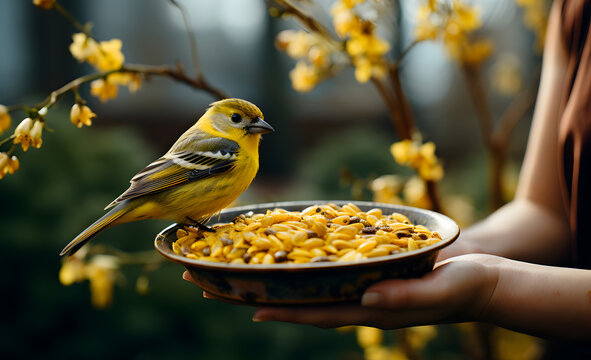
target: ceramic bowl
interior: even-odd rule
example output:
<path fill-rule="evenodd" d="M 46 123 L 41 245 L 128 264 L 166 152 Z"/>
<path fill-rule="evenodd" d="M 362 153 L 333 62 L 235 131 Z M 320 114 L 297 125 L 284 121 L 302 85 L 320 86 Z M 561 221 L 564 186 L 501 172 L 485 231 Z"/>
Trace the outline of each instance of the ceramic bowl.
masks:
<path fill-rule="evenodd" d="M 230 302 L 255 305 L 292 305 L 321 304 L 358 301 L 367 287 L 379 281 L 387 279 L 420 277 L 432 270 L 439 250 L 453 242 L 459 236 L 459 227 L 453 220 L 439 213 L 419 208 L 370 202 L 355 201 L 303 201 L 268 203 L 225 209 L 220 215 L 213 218 L 210 223 L 230 222 L 237 216 L 248 212 L 263 213 L 268 209 L 282 208 L 289 211 L 299 211 L 315 204 L 333 203 L 340 205 L 352 202 L 363 211 L 379 207 L 385 215 L 395 212 L 404 214 L 412 223 L 426 226 L 429 230 L 438 232 L 443 239 L 436 244 L 413 251 L 352 262 L 325 262 L 301 264 L 283 264 L 255 265 L 220 263 L 191 259 L 175 254 L 172 249 L 172 244 L 176 239 L 176 231 L 179 225 L 171 225 L 158 234 L 155 241 L 155 247 L 164 257 L 185 267 L 199 286 L 205 291 Z"/>

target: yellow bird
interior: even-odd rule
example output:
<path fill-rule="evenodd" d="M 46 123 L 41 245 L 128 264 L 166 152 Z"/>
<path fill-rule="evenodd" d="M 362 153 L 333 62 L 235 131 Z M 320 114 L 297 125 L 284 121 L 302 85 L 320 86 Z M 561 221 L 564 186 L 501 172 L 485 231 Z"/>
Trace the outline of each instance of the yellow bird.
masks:
<path fill-rule="evenodd" d="M 263 115 L 259 108 L 250 102 L 239 99 L 225 99 L 212 104 L 202 117 L 178 139 L 166 154 L 150 164 L 131 179 L 129 188 L 104 209 L 112 209 L 83 231 L 64 248 L 60 255 L 71 255 L 101 231 L 115 225 L 145 219 L 166 219 L 185 224 L 200 225 L 214 214 L 230 204 L 243 192 L 247 189 L 258 171 L 258 151 L 261 135 L 275 130 L 263 119 Z"/>

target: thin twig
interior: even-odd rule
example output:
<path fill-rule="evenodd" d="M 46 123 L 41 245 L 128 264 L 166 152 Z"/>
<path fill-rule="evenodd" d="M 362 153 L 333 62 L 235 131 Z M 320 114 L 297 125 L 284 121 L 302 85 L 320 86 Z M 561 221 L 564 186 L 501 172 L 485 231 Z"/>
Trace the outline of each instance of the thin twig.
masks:
<path fill-rule="evenodd" d="M 193 68 L 196 78 L 199 79 L 203 77 L 203 74 L 199 62 L 197 50 L 197 44 L 196 39 L 191 29 L 190 24 L 187 13 L 184 7 L 183 7 L 175 0 L 169 0 L 169 2 L 177 8 L 181 13 L 186 31 L 188 36 L 192 60 L 193 64 Z"/>
<path fill-rule="evenodd" d="M 90 31 L 89 30 L 90 26 L 88 25 L 83 25 L 78 21 L 63 7 L 56 1 L 53 6 L 53 10 L 54 9 L 70 22 L 73 27 L 87 35 L 87 37 L 91 37 Z"/>
<path fill-rule="evenodd" d="M 404 49 L 402 51 L 399 55 L 395 60 L 391 67 L 393 66 L 393 67 L 397 69 L 399 68 L 401 63 L 406 56 L 410 51 L 415 46 L 421 42 L 421 40 L 417 40 L 415 39 Z"/>
<path fill-rule="evenodd" d="M 93 73 L 81 77 L 73 80 L 51 93 L 46 99 L 34 106 L 35 110 L 44 107 L 51 107 L 66 93 L 81 85 L 98 79 L 105 78 L 109 75 L 115 73 L 136 73 L 146 75 L 153 75 L 170 77 L 195 89 L 202 90 L 207 92 L 219 99 L 227 98 L 227 95 L 220 90 L 213 87 L 202 78 L 198 79 L 190 77 L 183 71 L 182 67 L 178 66 L 174 68 L 165 65 L 159 66 L 129 64 L 121 67 L 120 69 Z"/>
<path fill-rule="evenodd" d="M 462 67 L 468 86 L 469 93 L 474 104 L 477 116 L 480 126 L 479 125 L 482 140 L 487 148 L 490 149 L 491 143 L 491 137 L 493 129 L 493 123 L 490 110 L 485 91 L 479 76 L 478 69 L 475 67 L 467 65 L 463 65 Z"/>
<path fill-rule="evenodd" d="M 388 72 L 391 83 L 394 93 L 394 97 L 397 101 L 399 108 L 400 106 L 401 119 L 407 132 L 404 137 L 410 139 L 415 131 L 415 126 L 413 117 L 411 109 L 407 99 L 404 93 L 400 79 L 398 67 L 389 66 Z"/>
<path fill-rule="evenodd" d="M 311 31 L 317 32 L 325 38 L 332 43 L 336 42 L 330 34 L 328 30 L 315 19 L 302 10 L 296 6 L 292 4 L 290 0 L 276 0 L 277 3 L 284 7 L 283 12 L 291 15 L 299 19 L 302 24 Z"/>
<path fill-rule="evenodd" d="M 401 139 L 410 139 L 411 135 L 410 130 L 406 126 L 405 122 L 402 119 L 402 114 L 399 106 L 397 106 L 397 102 L 385 84 L 380 80 L 376 78 L 371 78 L 372 82 L 378 91 L 389 111 L 390 117 L 393 124 L 395 128 L 396 132 Z"/>
<path fill-rule="evenodd" d="M 539 65 L 534 73 L 533 79 L 526 90 L 520 93 L 520 95 L 513 100 L 502 116 L 499 123 L 492 136 L 492 142 L 497 143 L 502 147 L 508 146 L 512 133 L 518 122 L 522 119 L 524 115 L 535 103 L 537 91 L 539 84 L 539 77 L 541 68 Z"/>
<path fill-rule="evenodd" d="M 12 140 L 17 136 L 13 134 L 7 138 L 4 139 L 0 141 L 0 146 L 1 146 L 8 142 Z"/>

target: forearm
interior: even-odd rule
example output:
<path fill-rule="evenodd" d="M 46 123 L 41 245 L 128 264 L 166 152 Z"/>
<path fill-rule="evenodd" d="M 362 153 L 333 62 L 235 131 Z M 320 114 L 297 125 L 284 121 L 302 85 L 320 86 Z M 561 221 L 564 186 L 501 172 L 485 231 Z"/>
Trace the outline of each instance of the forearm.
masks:
<path fill-rule="evenodd" d="M 580 341 L 591 341 L 591 271 L 585 270 L 537 265 L 498 258 L 498 263 L 492 265 L 498 272 L 498 281 L 489 303 L 483 311 L 482 320 L 507 328 L 543 337 L 558 338 Z"/>
<path fill-rule="evenodd" d="M 440 260 L 454 256 L 470 253 L 485 253 L 523 261 L 554 265 L 567 263 L 569 254 L 569 227 L 565 220 L 558 215 L 532 202 L 521 199 L 512 202 L 503 207 L 483 221 L 463 231 L 458 240 L 449 247 L 441 251 Z"/>

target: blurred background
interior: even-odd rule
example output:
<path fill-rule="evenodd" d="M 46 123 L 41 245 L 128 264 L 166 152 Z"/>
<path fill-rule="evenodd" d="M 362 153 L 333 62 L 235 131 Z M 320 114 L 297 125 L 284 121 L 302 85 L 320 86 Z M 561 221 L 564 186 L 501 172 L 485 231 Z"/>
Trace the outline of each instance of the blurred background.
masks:
<path fill-rule="evenodd" d="M 181 279 L 182 267 L 164 262 L 154 267 L 125 266 L 117 278 L 110 307 L 93 308 L 87 281 L 63 287 L 58 279 L 61 263 L 58 252 L 78 233 L 103 213 L 103 207 L 127 188 L 129 179 L 149 162 L 162 155 L 216 98 L 165 77 L 150 77 L 134 95 L 121 88 L 116 99 L 103 103 L 89 94 L 89 86 L 80 87 L 81 95 L 97 115 L 92 127 L 77 128 L 68 121 L 74 98 L 68 94 L 45 118 L 52 132 L 44 131 L 42 148 L 19 153 L 20 170 L 0 180 L 0 258 L 4 311 L 0 327 L 0 355 L 4 358 L 77 358 L 176 359 L 193 357 L 220 359 L 362 359 L 366 356 L 355 331 L 326 330 L 286 324 L 252 324 L 252 309 L 204 300 L 199 289 Z M 210 83 L 233 97 L 244 98 L 258 105 L 277 132 L 265 135 L 260 148 L 260 170 L 250 189 L 238 199 L 241 204 L 288 200 L 371 199 L 375 195 L 367 184 L 384 174 L 409 175 L 409 170 L 395 163 L 388 148 L 399 139 L 375 87 L 357 82 L 350 67 L 305 93 L 293 91 L 289 73 L 296 62 L 275 46 L 275 36 L 284 29 L 300 29 L 297 21 L 269 15 L 270 4 L 260 0 L 178 0 L 185 7 L 197 42 L 200 67 Z M 488 160 L 463 70 L 447 53 L 440 41 L 424 41 L 411 48 L 400 68 L 401 81 L 417 125 L 425 141 L 433 141 L 446 174 L 439 184 L 445 211 L 465 226 L 489 213 Z M 74 60 L 68 49 L 75 29 L 55 11 L 44 11 L 26 0 L 0 1 L 0 105 L 35 104 L 72 79 L 93 71 L 91 66 Z M 178 9 L 165 0 L 59 1 L 79 22 L 93 22 L 92 34 L 97 40 L 122 39 L 126 63 L 160 65 L 181 62 L 191 76 L 191 58 L 187 33 Z M 479 67 L 492 119 L 500 119 L 514 100 L 539 78 L 540 53 L 522 1 L 506 0 L 478 0 L 482 34 L 494 44 L 494 51 Z M 376 1 L 389 10 L 380 31 L 398 53 L 412 42 L 416 15 L 424 0 Z M 168 222 L 146 221 L 113 228 L 99 236 L 97 242 L 129 252 L 153 252 L 153 239 Z M 423 358 L 460 359 L 467 357 L 465 328 L 452 325 L 436 327 L 435 334 L 421 345 L 420 353 Z M 528 107 L 520 116 L 509 145 L 504 177 L 507 200 L 511 197 L 523 154 L 532 112 Z M 535 354 L 537 340 L 501 333 L 502 344 L 486 356 L 504 358 L 508 354 Z M 334 1 L 300 1 L 330 28 L 330 8 Z M 12 112 L 13 126 L 25 117 L 24 112 Z M 396 344 L 396 334 L 385 333 L 385 342 Z M 136 291 L 138 277 L 149 284 Z"/>

